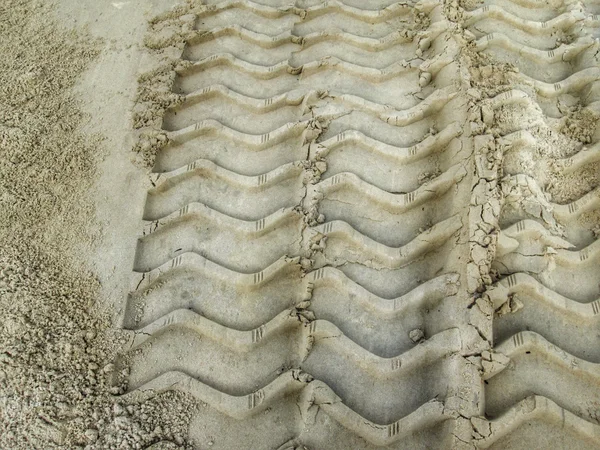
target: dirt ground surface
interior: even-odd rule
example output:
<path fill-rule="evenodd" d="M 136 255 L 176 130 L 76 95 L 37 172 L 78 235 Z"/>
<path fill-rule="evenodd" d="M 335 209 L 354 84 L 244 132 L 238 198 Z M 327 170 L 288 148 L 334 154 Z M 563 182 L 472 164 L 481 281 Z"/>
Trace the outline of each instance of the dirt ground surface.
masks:
<path fill-rule="evenodd" d="M 194 406 L 179 394 L 167 394 L 142 404 L 124 404 L 117 398 L 121 388 L 110 383 L 115 355 L 128 340 L 114 327 L 128 290 L 136 238 L 141 228 L 141 210 L 148 176 L 142 164 L 134 164 L 130 133 L 137 78 L 145 56 L 143 40 L 149 18 L 170 6 L 165 2 L 129 1 L 123 2 L 6 0 L 0 6 L 0 204 L 0 407 L 0 449 L 62 448 L 141 448 L 166 440 L 185 447 L 186 426 Z"/>
<path fill-rule="evenodd" d="M 591 2 L 518 0 L 374 2 L 300 0 L 281 6 L 282 2 L 134 0 L 1 0 L 0 21 L 0 449 L 311 449 L 442 448 L 463 449 L 600 448 L 600 271 L 600 131 L 599 6 Z"/>

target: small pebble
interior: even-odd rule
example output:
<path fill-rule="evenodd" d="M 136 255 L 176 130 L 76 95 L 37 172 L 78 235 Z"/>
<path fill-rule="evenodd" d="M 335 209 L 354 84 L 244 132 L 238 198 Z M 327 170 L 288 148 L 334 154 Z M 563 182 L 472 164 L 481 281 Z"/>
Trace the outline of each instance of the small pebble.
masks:
<path fill-rule="evenodd" d="M 417 328 L 409 332 L 409 337 L 414 343 L 418 342 L 424 338 L 424 334 L 423 330 Z"/>

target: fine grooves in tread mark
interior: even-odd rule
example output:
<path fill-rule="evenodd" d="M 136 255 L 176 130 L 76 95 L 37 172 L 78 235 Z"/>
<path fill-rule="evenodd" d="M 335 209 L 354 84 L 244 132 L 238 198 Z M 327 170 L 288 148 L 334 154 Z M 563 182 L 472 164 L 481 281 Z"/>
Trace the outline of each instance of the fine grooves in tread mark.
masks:
<path fill-rule="evenodd" d="M 259 343 L 263 338 L 268 339 L 270 335 L 277 334 L 286 329 L 300 324 L 294 310 L 284 310 L 267 323 L 253 330 L 245 331 L 230 329 L 208 319 L 189 309 L 179 309 L 171 312 L 140 329 L 136 329 L 131 341 L 131 349 L 135 349 L 149 339 L 156 339 L 169 328 L 185 328 L 219 342 L 225 346 L 242 351 L 250 351 L 252 346 Z"/>
<path fill-rule="evenodd" d="M 598 326 L 600 319 L 600 299 L 587 303 L 581 303 L 563 296 L 556 292 L 549 289 L 528 274 L 522 273 L 516 273 L 500 280 L 487 294 L 492 302 L 496 311 L 502 311 L 505 305 L 513 305 L 518 301 L 519 308 L 515 311 L 501 313 L 494 318 L 494 338 L 501 341 L 522 330 L 528 330 L 541 334 L 564 350 L 579 358 L 596 363 L 600 363 L 600 340 L 594 331 Z"/>
<path fill-rule="evenodd" d="M 318 396 L 315 402 L 329 415 L 345 427 L 376 446 L 387 446 L 418 431 L 429 428 L 453 417 L 444 413 L 444 404 L 436 400 L 432 400 L 402 419 L 387 425 L 380 425 L 366 420 L 339 401 L 334 403 L 326 396 L 324 402 L 320 404 Z M 314 381 L 311 385 L 316 389 L 324 390 L 326 385 Z"/>
<path fill-rule="evenodd" d="M 600 299 L 594 301 L 589 303 L 582 303 L 568 298 L 548 288 L 530 275 L 522 272 L 518 272 L 510 275 L 500 280 L 496 286 L 504 289 L 495 289 L 488 291 L 490 296 L 495 303 L 502 302 L 506 296 L 515 294 L 524 293 L 534 296 L 540 301 L 549 305 L 553 308 L 561 311 L 563 315 L 570 314 L 574 314 L 581 320 L 588 320 L 598 316 L 600 312 Z"/>
<path fill-rule="evenodd" d="M 158 186 L 149 190 L 144 216 L 144 220 L 154 220 L 164 217 L 193 202 L 200 202 L 226 215 L 245 220 L 257 220 L 273 213 L 280 208 L 297 205 L 300 195 L 299 188 L 302 184 L 301 175 L 303 171 L 302 164 L 294 163 L 285 165 L 265 174 L 253 177 L 243 176 L 224 169 L 207 160 L 203 160 L 192 166 L 188 171 L 169 178 Z M 218 202 L 219 197 L 224 195 L 224 185 L 228 191 L 238 191 L 237 204 L 218 207 L 223 204 Z M 284 191 L 277 194 L 271 194 L 272 198 L 257 197 L 269 190 Z"/>
<path fill-rule="evenodd" d="M 410 6 L 406 3 L 400 2 L 395 3 L 380 9 L 364 9 L 353 7 L 346 5 L 342 2 L 335 0 L 327 0 L 329 1 L 298 11 L 304 20 L 308 20 L 331 13 L 338 12 L 350 17 L 365 21 L 369 23 L 375 23 L 384 22 L 394 18 L 403 16 L 408 14 L 411 10 Z"/>
<path fill-rule="evenodd" d="M 444 269 L 444 260 L 452 250 L 456 239 L 449 239 L 432 252 L 427 253 L 420 258 L 412 260 L 409 264 L 396 268 L 387 268 L 378 266 L 367 260 L 362 261 L 338 262 L 333 262 L 349 278 L 369 291 L 383 298 L 391 298 L 402 295 L 415 288 L 423 282 L 438 276 Z M 315 258 L 317 268 L 328 263 L 322 259 Z"/>
<path fill-rule="evenodd" d="M 434 136 L 428 136 L 419 143 L 407 148 L 402 148 L 387 144 L 371 138 L 356 130 L 345 131 L 318 144 L 319 148 L 315 151 L 315 156 L 320 157 L 325 157 L 331 154 L 331 152 L 350 143 L 354 143 L 359 145 L 363 148 L 370 151 L 375 155 L 388 158 L 393 160 L 397 163 L 409 163 L 428 156 L 434 152 L 442 150 L 448 145 L 451 140 L 459 135 L 462 131 L 461 127 L 456 121 L 447 126 Z"/>
<path fill-rule="evenodd" d="M 509 37 L 504 34 L 495 32 L 477 40 L 476 45 L 476 50 L 481 51 L 493 46 L 497 46 L 503 49 L 519 54 L 519 56 L 541 64 L 550 64 L 570 61 L 583 51 L 593 45 L 592 39 L 581 39 L 576 43 L 562 45 L 556 49 L 547 51 L 537 49 L 521 44 L 516 43 Z"/>
<path fill-rule="evenodd" d="M 221 84 L 207 87 L 195 92 L 186 95 L 182 104 L 177 106 L 178 110 L 215 96 L 219 96 L 242 107 L 262 113 L 276 110 L 284 106 L 297 106 L 315 96 L 319 94 L 315 91 L 308 91 L 304 93 L 296 92 L 290 92 L 269 98 L 262 99 L 249 97 L 238 93 Z"/>
<path fill-rule="evenodd" d="M 290 262 L 296 259 L 284 256 L 269 265 L 262 270 L 254 272 L 251 271 L 246 273 L 234 271 L 211 261 L 203 256 L 196 253 L 187 252 L 170 260 L 158 267 L 147 272 L 148 278 L 152 280 L 157 278 L 164 273 L 179 266 L 185 265 L 188 269 L 193 267 L 204 268 L 208 261 L 214 264 L 213 271 L 222 272 L 221 277 L 229 277 L 232 283 L 243 285 L 252 286 L 260 285 L 274 278 L 280 270 L 284 268 Z"/>
<path fill-rule="evenodd" d="M 559 265 L 564 266 L 571 266 L 580 267 L 585 264 L 589 264 L 595 261 L 600 255 L 600 240 L 597 240 L 585 248 L 578 251 L 558 249 L 553 255 L 553 261 Z M 531 255 L 526 255 L 514 253 L 509 253 L 506 258 L 510 257 L 511 265 L 519 265 L 523 264 L 525 258 L 542 257 L 546 255 L 539 255 L 535 254 Z M 556 242 L 548 235 L 542 237 L 542 242 L 547 243 Z"/>
<path fill-rule="evenodd" d="M 550 231 L 537 221 L 530 219 L 524 219 L 505 229 L 501 230 L 501 234 L 518 240 L 521 237 L 528 237 L 556 249 L 572 249 L 576 247 L 567 241 L 550 233 Z"/>
<path fill-rule="evenodd" d="M 298 42 L 303 43 L 301 49 L 293 53 L 289 61 L 291 66 L 298 67 L 328 56 L 332 56 L 364 66 L 382 69 L 401 59 L 409 59 L 418 47 L 416 40 L 406 38 L 404 32 L 393 32 L 381 39 L 356 36 L 339 30 L 330 30 L 322 32 L 311 33 L 303 37 L 298 37 Z M 447 29 L 447 24 L 443 22 L 436 22 L 430 31 L 427 41 L 433 41 L 440 38 Z M 331 45 L 334 41 L 338 45 Z"/>
<path fill-rule="evenodd" d="M 259 237 L 269 233 L 286 222 L 291 218 L 296 218 L 300 214 L 293 208 L 283 208 L 266 217 L 253 221 L 246 221 L 233 218 L 210 208 L 201 203 L 194 202 L 189 204 L 167 216 L 154 222 L 155 227 L 151 233 L 140 239 L 145 241 L 158 230 L 162 230 L 166 227 L 171 227 L 185 221 L 203 219 L 211 220 L 228 228 L 234 229 L 238 232 L 245 235 L 251 235 L 248 237 Z"/>
<path fill-rule="evenodd" d="M 277 18 L 294 13 L 294 6 L 278 7 L 273 7 L 265 5 L 248 0 L 225 0 L 216 4 L 208 5 L 203 5 L 197 14 L 197 18 L 201 18 L 218 14 L 229 9 L 241 9 L 266 18 Z"/>
<path fill-rule="evenodd" d="M 252 273 L 241 273 L 226 268 L 194 253 L 187 253 L 173 260 L 178 265 L 168 263 L 144 275 L 137 292 L 131 295 L 128 300 L 125 327 L 132 328 L 143 326 L 177 309 L 187 308 L 202 314 L 208 318 L 223 325 L 240 329 L 252 329 L 270 320 L 283 310 L 306 300 L 307 287 L 297 282 L 301 279 L 301 269 L 298 258 L 284 257 L 259 271 Z M 250 311 L 243 312 L 246 302 L 254 305 Z M 210 303 L 216 295 L 222 300 L 218 304 Z"/>
<path fill-rule="evenodd" d="M 309 287 L 313 292 L 324 286 L 332 285 L 354 299 L 366 310 L 372 310 L 381 313 L 400 315 L 407 306 L 420 304 L 439 297 L 454 295 L 457 291 L 458 274 L 446 274 L 425 282 L 402 296 L 388 299 L 377 296 L 351 280 L 343 272 L 331 267 L 326 267 L 312 272 L 312 279 L 309 283 Z"/>
<path fill-rule="evenodd" d="M 530 83 L 532 83 L 538 95 L 548 98 L 555 98 L 568 93 L 582 89 L 588 86 L 592 83 L 600 79 L 600 68 L 596 67 L 588 67 L 571 74 L 562 80 L 554 83 L 547 83 L 521 73 L 516 76 Z"/>
<path fill-rule="evenodd" d="M 600 365 L 576 358 L 557 347 L 535 332 L 523 331 L 516 334 L 495 347 L 496 352 L 506 355 L 514 365 L 509 371 L 503 366 L 483 375 L 487 379 L 486 396 L 489 400 L 487 407 L 488 414 L 494 415 L 525 397 L 535 394 L 547 397 L 572 413 L 588 421 L 598 421 L 594 417 L 594 412 L 584 407 L 587 399 L 596 397 L 600 392 Z M 545 373 L 544 380 L 539 377 L 541 372 Z"/>
<path fill-rule="evenodd" d="M 530 33 L 549 34 L 553 31 L 566 29 L 583 20 L 586 15 L 573 11 L 565 12 L 547 21 L 542 22 L 523 19 L 507 11 L 502 7 L 494 5 L 490 5 L 471 11 L 465 13 L 465 25 L 470 26 L 484 19 L 494 18 L 514 27 Z"/>
<path fill-rule="evenodd" d="M 553 213 L 556 218 L 561 221 L 566 222 L 574 220 L 578 217 L 600 206 L 600 186 L 584 195 L 577 200 L 565 205 L 553 205 Z"/>
<path fill-rule="evenodd" d="M 394 423 L 382 425 L 368 421 L 344 405 L 331 389 L 320 381 L 310 381 L 310 376 L 294 369 L 281 375 L 271 383 L 258 391 L 244 396 L 230 396 L 213 389 L 181 372 L 168 372 L 149 382 L 138 390 L 128 395 L 134 397 L 149 397 L 164 391 L 174 389 L 188 393 L 198 399 L 207 403 L 224 414 L 237 419 L 243 419 L 261 412 L 276 400 L 291 392 L 303 390 L 308 390 L 305 396 L 311 404 L 318 405 L 328 415 L 348 429 L 375 445 L 388 445 L 410 434 L 427 428 L 445 420 L 450 420 L 452 416 L 444 413 L 443 402 L 433 401 L 426 403 L 414 412 Z"/>
<path fill-rule="evenodd" d="M 419 69 L 430 73 L 435 76 L 439 71 L 452 62 L 450 59 L 439 58 L 428 61 L 418 66 L 411 62 L 396 62 L 384 68 L 380 69 L 364 66 L 343 60 L 334 56 L 327 56 L 305 64 L 299 68 L 300 72 L 300 79 L 302 79 L 319 72 L 332 69 L 350 75 L 366 79 L 375 83 L 380 83 L 409 73 Z"/>
<path fill-rule="evenodd" d="M 286 124 L 266 134 L 254 135 L 241 132 L 228 127 L 215 120 L 205 120 L 180 130 L 168 132 L 167 137 L 171 142 L 180 144 L 192 139 L 197 136 L 209 133 L 216 133 L 223 137 L 242 144 L 253 150 L 260 150 L 268 148 L 289 138 L 301 134 L 309 125 L 311 121 L 304 121 Z"/>
<path fill-rule="evenodd" d="M 312 33 L 302 36 L 295 37 L 295 41 L 302 45 L 302 51 L 318 43 L 333 41 L 347 44 L 355 48 L 372 52 L 386 50 L 396 46 L 409 44 L 413 41 L 408 38 L 400 31 L 390 33 L 382 38 L 372 38 L 355 35 L 351 33 L 339 30 L 331 29 L 325 31 Z"/>
<path fill-rule="evenodd" d="M 508 436 L 522 426 L 526 425 L 532 420 L 538 419 L 551 422 L 557 427 L 568 429 L 573 431 L 577 436 L 586 440 L 591 444 L 596 443 L 600 440 L 600 426 L 584 420 L 545 397 L 537 395 L 533 395 L 522 400 L 496 419 L 490 421 L 490 432 L 488 437 L 483 437 L 477 441 L 477 448 L 489 448 L 495 443 Z"/>
<path fill-rule="evenodd" d="M 311 292 L 310 309 L 318 317 L 336 324 L 349 338 L 371 352 L 384 357 L 391 357 L 413 347 L 415 343 L 410 339 L 409 332 L 418 327 L 428 336 L 456 324 L 451 317 L 431 317 L 428 312 L 449 303 L 451 298 L 459 291 L 458 274 L 449 274 L 436 277 L 424 282 L 408 292 L 397 292 L 402 296 L 390 297 L 380 297 L 370 292 L 364 287 L 353 281 L 340 270 L 330 267 L 325 267 L 312 272 L 308 277 L 307 290 Z"/>
<path fill-rule="evenodd" d="M 231 269 L 245 270 L 262 267 L 276 260 L 283 255 L 294 256 L 300 251 L 293 238 L 301 227 L 302 216 L 292 208 L 284 208 L 264 218 L 254 221 L 237 220 L 198 203 L 193 203 L 157 222 L 155 231 L 139 239 L 134 270 L 138 272 L 147 272 L 163 264 L 176 254 L 180 255 L 189 252 L 197 252 Z M 240 255 L 245 256 L 244 260 L 239 262 L 222 250 L 233 243 Z M 262 249 L 262 255 L 254 255 L 258 249 Z"/>
<path fill-rule="evenodd" d="M 440 110 L 451 100 L 456 96 L 456 92 L 453 92 L 453 87 L 449 87 L 436 90 L 417 105 L 407 110 L 389 112 L 392 108 L 369 101 L 353 95 L 342 95 L 335 98 L 347 103 L 356 111 L 363 111 L 373 115 L 385 122 L 397 126 L 406 126 L 421 120 L 426 117 Z"/>
<path fill-rule="evenodd" d="M 495 346 L 495 351 L 503 354 L 513 359 L 519 356 L 528 355 L 531 353 L 542 354 L 554 364 L 568 370 L 577 372 L 582 374 L 582 378 L 586 378 L 591 383 L 596 383 L 600 382 L 600 365 L 582 360 L 566 353 L 566 352 L 548 341 L 544 337 L 537 333 L 529 331 L 523 331 L 514 335 L 510 338 Z M 490 373 L 488 379 L 492 377 L 497 373 Z"/>
<path fill-rule="evenodd" d="M 284 74 L 299 74 L 302 68 L 293 68 L 285 61 L 269 66 L 264 66 L 250 63 L 242 60 L 230 53 L 221 53 L 215 54 L 195 62 L 190 65 L 177 69 L 177 73 L 182 76 L 185 76 L 195 72 L 200 72 L 216 66 L 225 65 L 229 66 L 258 78 L 263 79 L 271 79 Z"/>
<path fill-rule="evenodd" d="M 536 0 L 505 0 L 508 4 L 538 11 L 538 10 L 547 6 L 547 4 L 540 2 Z M 565 7 L 571 3 L 567 0 L 562 0 L 558 2 L 560 6 Z"/>
<path fill-rule="evenodd" d="M 429 200 L 438 196 L 453 186 L 465 176 L 466 172 L 462 166 L 455 166 L 430 182 L 425 184 L 416 190 L 405 194 L 393 194 L 379 189 L 365 182 L 355 175 L 350 173 L 342 173 L 320 182 L 316 186 L 318 190 L 326 194 L 345 188 L 352 188 L 363 197 L 368 200 L 382 205 L 387 210 L 399 213 L 418 206 Z"/>
<path fill-rule="evenodd" d="M 498 258 L 494 264 L 502 275 L 518 272 L 527 272 L 536 277 L 541 283 L 565 296 L 587 302 L 595 300 L 598 295 L 598 287 L 594 277 L 597 272 L 597 266 L 600 255 L 600 239 L 596 241 L 579 251 L 557 249 L 544 250 L 541 254 L 536 252 L 525 254 L 514 252 L 509 253 Z"/>
<path fill-rule="evenodd" d="M 224 36 L 232 36 L 244 41 L 266 49 L 277 47 L 287 43 L 293 43 L 293 37 L 290 31 L 278 34 L 277 36 L 272 36 L 252 31 L 240 25 L 231 25 L 212 29 L 209 31 L 196 31 L 188 39 L 188 45 L 192 46 L 215 40 Z"/>
<path fill-rule="evenodd" d="M 328 244 L 324 251 L 325 257 L 342 260 L 348 262 L 352 262 L 357 252 L 374 267 L 391 268 L 399 268 L 436 248 L 445 242 L 458 230 L 462 227 L 461 218 L 457 215 L 435 225 L 425 232 L 420 234 L 410 242 L 399 248 L 392 248 L 378 242 L 359 232 L 343 221 L 329 222 L 315 229 L 328 237 Z"/>
<path fill-rule="evenodd" d="M 578 170 L 582 170 L 587 166 L 595 163 L 600 162 L 600 143 L 597 143 L 589 148 L 585 147 L 579 151 L 574 155 L 564 159 L 560 159 L 554 162 L 555 167 L 565 174 L 571 174 Z"/>

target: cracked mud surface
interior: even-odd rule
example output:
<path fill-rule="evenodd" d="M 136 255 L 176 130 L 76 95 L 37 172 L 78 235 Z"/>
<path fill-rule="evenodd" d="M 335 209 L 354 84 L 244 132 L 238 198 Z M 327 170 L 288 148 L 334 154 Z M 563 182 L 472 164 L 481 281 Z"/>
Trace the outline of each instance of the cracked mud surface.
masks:
<path fill-rule="evenodd" d="M 7 59 L 0 71 L 0 245 L 0 433 L 1 448 L 138 448 L 301 449 L 446 448 L 459 449 L 600 448 L 599 241 L 599 130 L 598 5 L 592 2 L 501 0 L 474 2 L 374 2 L 367 7 L 358 1 L 193 1 L 174 6 L 168 1 L 91 2 L 10 0 L 0 7 L 0 46 Z"/>

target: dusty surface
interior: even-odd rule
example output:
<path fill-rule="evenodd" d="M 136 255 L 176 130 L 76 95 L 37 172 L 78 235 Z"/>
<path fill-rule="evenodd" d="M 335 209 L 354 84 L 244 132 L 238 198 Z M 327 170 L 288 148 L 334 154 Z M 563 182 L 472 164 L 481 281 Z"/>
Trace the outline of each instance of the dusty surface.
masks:
<path fill-rule="evenodd" d="M 444 448 L 461 449 L 598 448 L 600 440 L 599 243 L 599 107 L 597 5 L 555 1 L 540 5 L 522 0 L 394 3 L 380 0 L 367 7 L 360 2 L 204 2 L 190 0 L 175 7 L 167 0 L 117 2 L 5 0 L 0 7 L 0 304 L 0 448 L 138 448 L 301 449 Z"/>
<path fill-rule="evenodd" d="M 183 445 L 189 408 L 174 394 L 139 405 L 126 405 L 117 398 L 120 388 L 109 384 L 115 355 L 125 340 L 114 327 L 114 301 L 122 302 L 129 274 L 127 268 L 136 231 L 132 232 L 128 245 L 122 238 L 137 219 L 119 194 L 130 187 L 132 199 L 143 185 L 144 171 L 129 163 L 131 147 L 125 144 L 140 52 L 139 44 L 146 22 L 142 12 L 130 15 L 119 31 L 119 9 L 110 5 L 93 12 L 78 2 L 76 8 L 42 2 L 9 0 L 0 5 L 0 51 L 4 57 L 0 73 L 0 275 L 0 447 L 5 449 L 70 448 L 89 445 L 93 448 L 141 448 L 160 440 L 173 440 Z M 115 73 L 114 67 L 126 68 L 128 63 L 130 73 Z M 141 32 L 126 34 L 122 30 L 134 26 Z"/>

